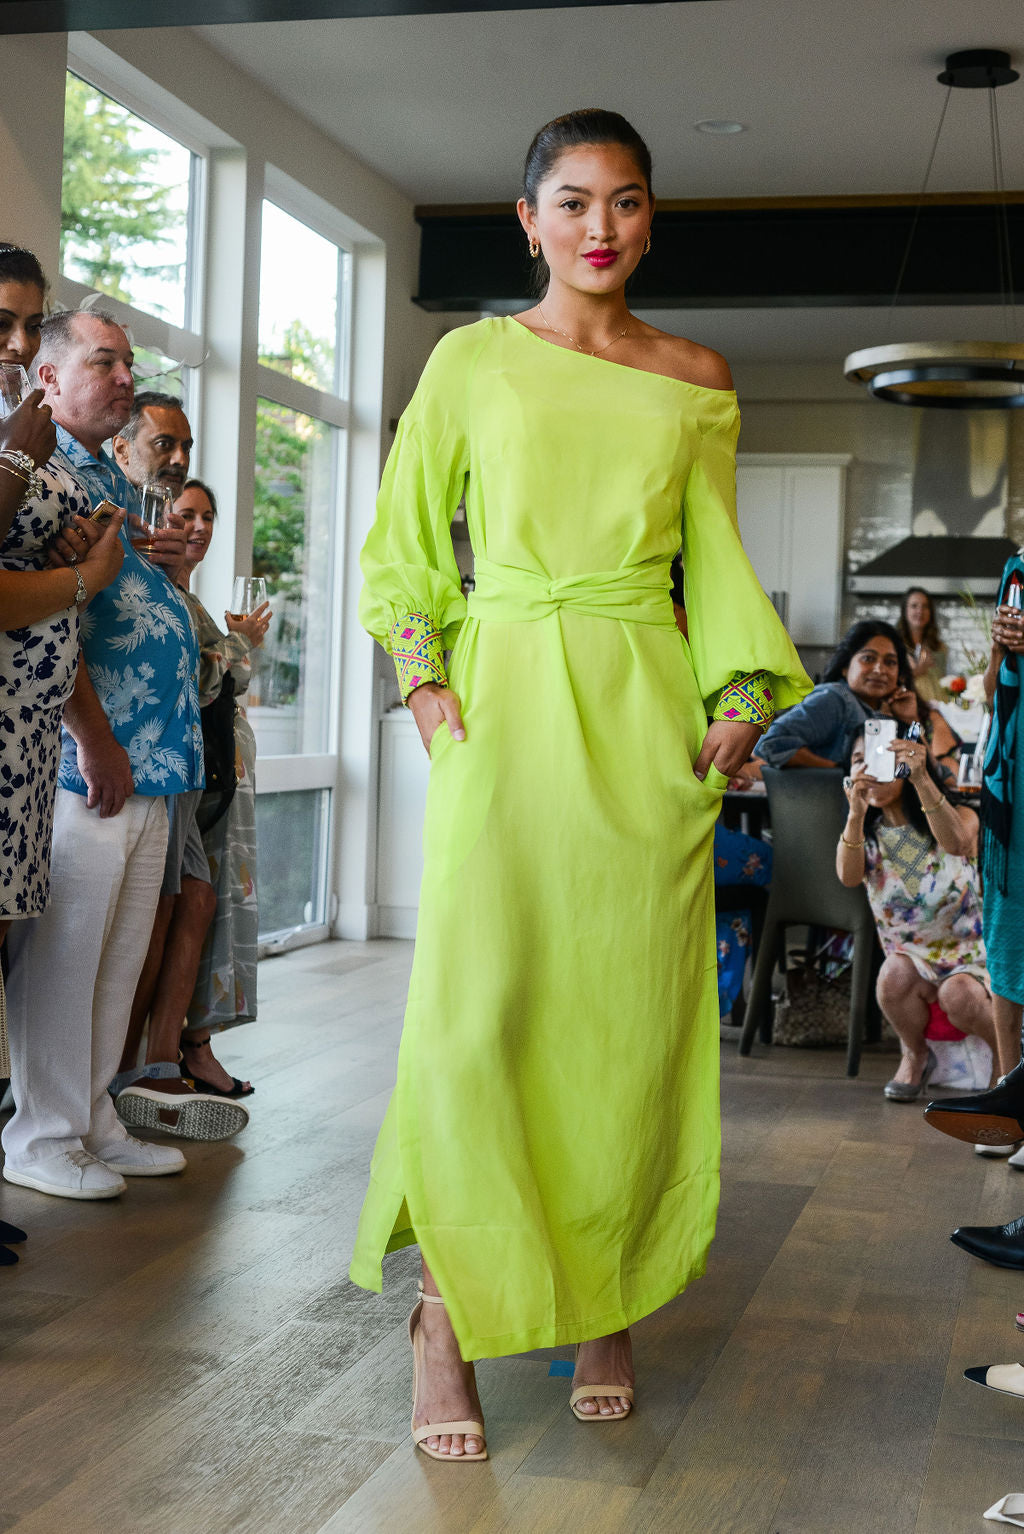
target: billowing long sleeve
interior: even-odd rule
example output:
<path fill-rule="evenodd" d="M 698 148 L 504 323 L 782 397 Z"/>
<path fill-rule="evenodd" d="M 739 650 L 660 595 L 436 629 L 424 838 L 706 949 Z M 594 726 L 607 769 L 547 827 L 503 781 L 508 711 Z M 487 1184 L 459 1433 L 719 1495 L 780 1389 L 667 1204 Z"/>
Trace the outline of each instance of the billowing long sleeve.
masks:
<path fill-rule="evenodd" d="M 375 520 L 360 556 L 365 583 L 359 605 L 360 622 L 389 653 L 393 652 L 391 629 L 411 615 L 422 615 L 442 639 L 444 648 L 450 648 L 467 613 L 449 527 L 462 495 L 469 464 L 466 400 L 470 382 L 472 357 L 458 330 L 447 335 L 433 351 L 412 400 L 401 419 L 382 479 Z"/>
<path fill-rule="evenodd" d="M 689 646 L 698 683 L 710 714 L 721 690 L 736 673 L 766 672 L 776 710 L 796 704 L 813 686 L 781 621 L 759 583 L 741 544 L 736 513 L 735 454 L 740 418 L 734 406 L 704 432 L 699 455 L 690 471 L 684 495 L 683 556 Z"/>

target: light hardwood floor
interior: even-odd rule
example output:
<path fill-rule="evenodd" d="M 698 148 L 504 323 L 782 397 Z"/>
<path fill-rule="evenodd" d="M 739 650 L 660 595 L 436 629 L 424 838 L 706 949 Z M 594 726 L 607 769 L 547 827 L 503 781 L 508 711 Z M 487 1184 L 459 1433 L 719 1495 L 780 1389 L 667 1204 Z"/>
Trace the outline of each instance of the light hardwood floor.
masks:
<path fill-rule="evenodd" d="M 676 1534 L 945 1534 L 986 1528 L 981 1511 L 1006 1491 L 1024 1491 L 1024 1404 L 963 1382 L 963 1367 L 1024 1356 L 1013 1322 L 1024 1295 L 1022 1277 L 972 1261 L 947 1241 L 955 1224 L 994 1223 L 1024 1213 L 1024 1176 L 926 1128 L 917 1109 L 885 1104 L 880 1091 L 894 1058 L 868 1054 L 858 1081 L 843 1077 L 843 1052 L 759 1051 L 745 1062 L 723 1044 L 723 1206 L 707 1275 L 684 1296 L 635 1328 L 639 1406 L 626 1424 L 590 1429 L 568 1414 L 569 1380 L 548 1374 L 552 1353 L 482 1363 L 478 1371 L 492 1457 L 486 1465 L 453 1469 L 413 1455 L 408 1436 L 410 1360 L 403 1327 L 415 1287 L 413 1253 L 390 1258 L 385 1298 L 367 1297 L 344 1278 L 372 1142 L 391 1085 L 411 944 L 326 944 L 261 966 L 261 1022 L 220 1040 L 226 1062 L 258 1083 L 250 1128 L 231 1143 L 190 1148 L 183 1177 L 135 1181 L 120 1201 L 82 1205 L 2 1185 L 0 1213 L 31 1231 L 20 1266 L 0 1271 L 0 1529 L 29 1534 L 469 1534 L 642 1531 Z"/>

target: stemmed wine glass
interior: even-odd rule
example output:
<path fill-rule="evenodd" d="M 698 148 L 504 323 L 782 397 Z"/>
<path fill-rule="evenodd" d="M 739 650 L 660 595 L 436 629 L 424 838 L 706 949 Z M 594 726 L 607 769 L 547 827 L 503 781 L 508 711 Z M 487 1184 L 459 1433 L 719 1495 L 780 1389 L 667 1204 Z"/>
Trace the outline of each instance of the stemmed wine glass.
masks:
<path fill-rule="evenodd" d="M 235 617 L 246 617 L 267 602 L 267 583 L 264 577 L 240 575 L 235 577 L 233 589 L 232 612 Z"/>
<path fill-rule="evenodd" d="M 19 406 L 30 391 L 27 372 L 21 364 L 3 360 L 0 364 L 0 418 L 6 418 Z"/>

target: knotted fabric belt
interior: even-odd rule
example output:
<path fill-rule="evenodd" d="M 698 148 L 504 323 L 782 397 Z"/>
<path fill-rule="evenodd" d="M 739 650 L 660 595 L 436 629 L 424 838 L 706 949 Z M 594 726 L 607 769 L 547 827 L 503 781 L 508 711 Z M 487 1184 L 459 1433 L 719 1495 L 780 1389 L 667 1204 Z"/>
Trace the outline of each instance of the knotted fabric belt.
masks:
<path fill-rule="evenodd" d="M 476 587 L 467 600 L 470 618 L 503 622 L 529 622 L 548 617 L 564 607 L 585 616 L 642 623 L 674 630 L 675 624 L 669 593 L 671 583 L 668 561 L 660 561 L 550 580 L 540 572 L 494 563 L 479 557 L 475 563 Z"/>

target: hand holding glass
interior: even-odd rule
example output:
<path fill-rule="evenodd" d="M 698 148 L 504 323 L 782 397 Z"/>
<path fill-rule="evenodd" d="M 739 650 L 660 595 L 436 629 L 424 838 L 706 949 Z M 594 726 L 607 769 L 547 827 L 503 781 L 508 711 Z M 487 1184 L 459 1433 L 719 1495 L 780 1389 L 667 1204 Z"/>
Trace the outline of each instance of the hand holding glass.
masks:
<path fill-rule="evenodd" d="M 154 533 L 171 525 L 169 519 L 172 508 L 172 495 L 168 486 L 148 480 L 142 487 L 140 512 L 132 520 L 134 525 L 132 541 L 136 549 L 143 554 L 151 552 L 154 547 Z"/>
<path fill-rule="evenodd" d="M 30 391 L 28 378 L 25 368 L 20 364 L 2 360 L 0 364 L 0 418 L 6 418 L 17 408 Z"/>
<path fill-rule="evenodd" d="M 246 617 L 267 602 L 267 585 L 266 578 L 240 575 L 234 579 L 232 606 L 232 613 L 239 617 Z"/>

